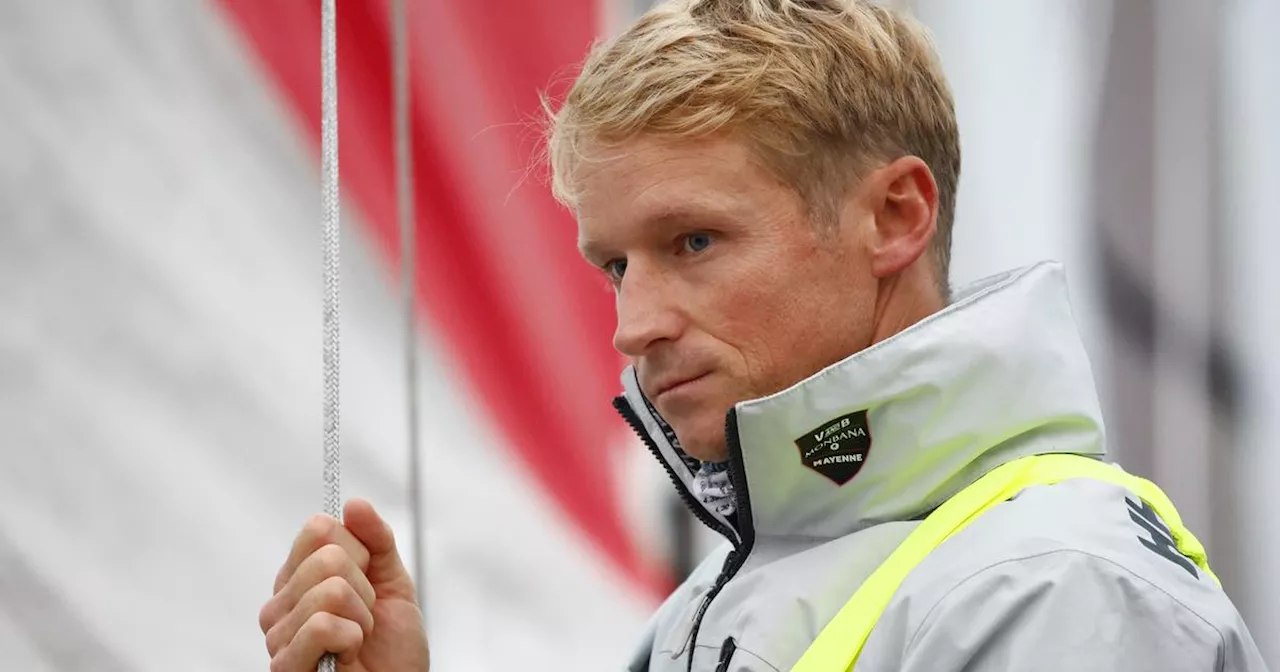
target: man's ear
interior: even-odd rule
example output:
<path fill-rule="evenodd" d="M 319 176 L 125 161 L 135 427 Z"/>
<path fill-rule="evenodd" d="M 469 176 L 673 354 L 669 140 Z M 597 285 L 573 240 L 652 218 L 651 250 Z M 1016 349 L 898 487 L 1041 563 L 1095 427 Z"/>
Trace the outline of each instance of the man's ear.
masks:
<path fill-rule="evenodd" d="M 872 274 L 881 279 L 900 272 L 915 262 L 928 248 L 935 234 L 938 205 L 938 188 L 931 171 L 923 160 L 914 156 L 903 156 L 871 172 L 863 182 L 863 204 L 872 216 L 874 226 L 868 248 Z"/>

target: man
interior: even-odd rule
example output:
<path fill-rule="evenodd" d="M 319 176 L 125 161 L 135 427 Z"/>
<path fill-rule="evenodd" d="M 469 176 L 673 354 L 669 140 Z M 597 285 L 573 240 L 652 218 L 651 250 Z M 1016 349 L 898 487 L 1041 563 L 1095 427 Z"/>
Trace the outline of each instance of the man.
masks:
<path fill-rule="evenodd" d="M 634 655 L 631 670 L 950 670 L 1263 670 L 1260 654 L 1195 542 L 1157 488 L 1106 464 L 1103 425 L 1089 364 L 1072 322 L 1061 269 L 1047 263 L 989 279 L 951 296 L 946 284 L 960 153 L 952 99 L 923 28 L 881 6 L 857 0 L 677 0 L 653 10 L 611 43 L 595 50 L 549 127 L 554 192 L 578 215 L 581 253 L 613 283 L 617 299 L 616 348 L 631 359 L 616 406 L 650 447 L 698 518 L 728 539 L 662 606 Z M 393 672 L 427 669 L 427 649 L 411 585 L 388 528 L 365 502 L 351 502 L 344 523 L 317 516 L 301 532 L 260 617 L 275 670 L 310 670 L 324 651 L 340 652 L 345 669 Z"/>

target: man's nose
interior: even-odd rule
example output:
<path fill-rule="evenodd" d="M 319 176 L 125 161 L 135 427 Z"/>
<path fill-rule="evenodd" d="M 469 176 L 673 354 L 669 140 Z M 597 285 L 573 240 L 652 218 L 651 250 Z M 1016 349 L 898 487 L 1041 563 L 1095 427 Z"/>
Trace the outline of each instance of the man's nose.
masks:
<path fill-rule="evenodd" d="M 676 340 L 684 327 L 684 321 L 676 304 L 674 292 L 661 278 L 651 274 L 646 275 L 632 264 L 618 289 L 616 300 L 617 326 L 613 340 L 615 349 L 624 355 L 634 358 L 642 356 L 656 343 L 666 340 Z"/>

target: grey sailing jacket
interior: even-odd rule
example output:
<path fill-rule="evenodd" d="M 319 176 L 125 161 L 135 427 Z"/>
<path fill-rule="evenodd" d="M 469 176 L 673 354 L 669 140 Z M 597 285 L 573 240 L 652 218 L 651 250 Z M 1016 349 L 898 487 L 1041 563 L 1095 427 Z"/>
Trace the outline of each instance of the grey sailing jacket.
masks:
<path fill-rule="evenodd" d="M 674 435 L 641 393 L 633 370 L 626 371 L 617 407 L 646 440 L 698 517 L 726 537 L 729 543 L 706 559 L 657 611 L 628 669 L 633 671 L 774 672 L 788 670 L 862 582 L 931 510 L 997 465 L 1031 454 L 1072 453 L 1105 459 L 1104 427 L 1089 363 L 1072 319 L 1062 269 L 1049 262 L 981 281 L 961 292 L 946 310 L 773 396 L 737 404 L 728 414 L 729 470 L 738 503 L 733 521 L 692 500 L 688 490 L 697 465 L 683 454 Z M 1032 488 L 990 511 L 929 555 L 905 580 L 869 638 L 854 670 L 921 672 L 1020 670 L 1081 671 L 1188 670 L 1254 672 L 1265 670 L 1260 654 L 1232 603 L 1216 584 L 1173 549 L 1163 522 L 1123 488 L 1095 481 L 1074 480 Z"/>

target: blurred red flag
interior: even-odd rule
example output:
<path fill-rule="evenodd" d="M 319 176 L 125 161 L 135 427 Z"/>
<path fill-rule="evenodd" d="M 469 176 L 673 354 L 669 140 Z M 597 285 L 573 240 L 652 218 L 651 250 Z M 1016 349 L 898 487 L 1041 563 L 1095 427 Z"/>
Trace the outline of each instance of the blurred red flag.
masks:
<path fill-rule="evenodd" d="M 490 0 L 483 2 L 410 2 L 411 116 L 418 240 L 418 300 L 511 448 L 574 523 L 631 579 L 657 591 L 665 587 L 641 559 L 624 524 L 610 461 L 626 430 L 611 408 L 621 362 L 610 345 L 614 320 L 611 294 L 594 271 L 577 257 L 573 217 L 553 201 L 545 184 L 545 169 L 535 163 L 540 143 L 540 91 L 563 89 L 595 37 L 599 11 L 594 0 L 560 0 L 554 3 Z M 340 170 L 345 202 L 356 205 L 392 265 L 398 265 L 389 6 L 382 2 L 338 2 L 338 31 Z M 321 79 L 319 3 L 309 0 L 221 0 L 314 142 L 318 154 Z M 442 449 L 465 451 L 463 444 Z"/>

